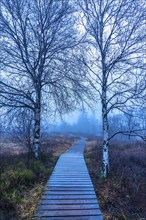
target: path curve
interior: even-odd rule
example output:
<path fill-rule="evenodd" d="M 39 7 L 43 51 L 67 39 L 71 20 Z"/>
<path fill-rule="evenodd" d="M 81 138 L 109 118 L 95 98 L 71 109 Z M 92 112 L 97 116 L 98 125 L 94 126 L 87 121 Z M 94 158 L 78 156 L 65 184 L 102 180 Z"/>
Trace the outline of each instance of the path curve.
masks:
<path fill-rule="evenodd" d="M 50 178 L 47 183 L 45 190 L 43 193 L 41 201 L 33 218 L 33 219 L 37 220 L 41 219 L 42 220 L 97 220 L 103 220 L 96 196 L 91 179 L 90 178 L 86 164 L 84 159 L 84 155 L 85 139 L 82 139 L 76 142 L 71 148 L 61 155 L 58 161 Z"/>

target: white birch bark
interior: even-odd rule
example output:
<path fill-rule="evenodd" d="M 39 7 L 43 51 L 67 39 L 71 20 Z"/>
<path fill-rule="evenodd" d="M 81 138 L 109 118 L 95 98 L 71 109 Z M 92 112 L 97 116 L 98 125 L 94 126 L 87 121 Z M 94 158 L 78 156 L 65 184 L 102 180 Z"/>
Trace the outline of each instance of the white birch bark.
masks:
<path fill-rule="evenodd" d="M 108 120 L 106 114 L 106 108 L 105 110 L 103 106 L 103 117 L 102 115 L 103 119 L 103 160 L 102 158 L 103 166 L 102 164 L 103 177 L 105 177 L 106 178 L 109 172 L 109 160 L 108 145 L 108 141 L 109 143 L 108 138 Z"/>
<path fill-rule="evenodd" d="M 102 115 L 103 131 L 103 150 L 102 167 L 102 173 L 103 177 L 105 177 L 106 178 L 109 172 L 109 155 L 108 150 L 109 138 L 108 123 L 108 119 L 107 106 L 106 87 L 106 82 L 105 78 L 103 76 L 103 80 L 105 80 L 105 83 L 102 85 L 104 85 L 102 91 Z M 102 75 L 105 76 L 105 74 Z"/>
<path fill-rule="evenodd" d="M 40 87 L 41 87 L 39 83 L 37 83 L 35 87 L 36 87 L 36 105 L 34 113 L 34 138 L 33 136 L 34 140 L 33 142 L 34 154 L 35 158 L 37 159 L 39 158 L 40 148 L 40 128 L 41 112 L 41 91 Z"/>
<path fill-rule="evenodd" d="M 40 109 L 38 108 L 35 109 L 34 124 L 34 138 L 33 145 L 35 158 L 38 159 L 39 155 L 40 147 Z"/>

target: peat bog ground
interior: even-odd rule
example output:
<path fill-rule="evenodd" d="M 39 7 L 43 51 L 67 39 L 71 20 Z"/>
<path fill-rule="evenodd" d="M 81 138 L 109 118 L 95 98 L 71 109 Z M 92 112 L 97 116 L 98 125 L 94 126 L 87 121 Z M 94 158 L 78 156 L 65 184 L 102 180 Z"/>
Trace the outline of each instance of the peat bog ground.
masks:
<path fill-rule="evenodd" d="M 32 215 L 36 208 L 37 204 L 40 199 L 43 190 L 46 182 L 51 174 L 54 167 L 60 154 L 67 150 L 74 142 L 77 138 L 64 135 L 50 137 L 42 141 L 42 149 L 39 161 L 33 159 L 32 155 L 23 149 L 22 151 L 22 147 L 15 143 L 7 142 L 3 147 L 3 143 L 1 146 L 0 165 L 1 163 L 0 170 L 0 220 L 13 220 L 30 219 Z M 8 147 L 8 151 L 6 151 L 7 145 Z"/>
<path fill-rule="evenodd" d="M 88 138 L 86 143 L 85 154 L 86 161 L 100 205 L 104 218 L 104 220 L 146 220 L 146 150 L 145 143 L 139 142 L 118 142 L 114 141 L 110 143 L 109 149 L 110 163 L 110 173 L 107 179 L 101 178 L 102 154 L 102 139 Z M 41 156 L 39 161 L 34 160 L 29 153 L 20 147 L 20 153 L 19 151 L 19 147 L 13 143 L 7 143 L 4 148 L 1 145 L 1 155 L 0 160 L 1 166 L 0 170 L 1 174 L 0 183 L 0 193 L 1 197 L 0 202 L 0 220 L 6 220 L 8 219 L 13 220 L 30 219 L 35 209 L 40 198 L 46 182 L 48 179 L 56 163 L 59 156 L 71 146 L 78 137 L 63 135 L 57 135 L 50 138 L 48 138 L 42 141 L 42 149 Z M 8 151 L 6 151 L 6 146 L 8 146 Z"/>
<path fill-rule="evenodd" d="M 145 143 L 139 142 L 135 142 L 131 143 L 127 142 L 118 142 L 112 141 L 109 147 L 110 167 L 110 173 L 107 179 L 101 178 L 102 154 L 102 142 L 99 138 L 97 142 L 93 137 L 87 141 L 85 153 L 86 161 L 94 186 L 100 205 L 104 218 L 104 220 L 146 220 L 146 148 Z"/>

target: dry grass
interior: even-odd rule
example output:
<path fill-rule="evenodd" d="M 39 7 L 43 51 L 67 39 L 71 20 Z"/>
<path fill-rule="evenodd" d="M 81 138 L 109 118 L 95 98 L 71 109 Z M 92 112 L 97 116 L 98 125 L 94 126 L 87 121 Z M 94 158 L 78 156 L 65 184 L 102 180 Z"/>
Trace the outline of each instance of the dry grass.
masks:
<path fill-rule="evenodd" d="M 10 142 L 1 142 L 0 145 L 0 150 L 1 156 L 6 155 L 18 155 L 22 153 L 26 153 L 27 152 L 27 148 L 24 148 L 26 147 L 19 145 L 21 144 Z"/>
<path fill-rule="evenodd" d="M 51 138 L 47 139 L 42 142 L 42 151 L 49 152 L 51 150 L 54 156 L 58 157 L 59 156 L 64 152 L 69 149 L 78 138 L 79 137 L 72 137 L 65 135 L 61 135 L 59 136 L 55 136 Z"/>
<path fill-rule="evenodd" d="M 17 217 L 16 217 L 18 220 L 23 219 L 23 220 L 27 219 L 25 220 L 31 219 L 32 216 L 36 209 L 36 207 L 41 197 L 42 193 L 44 189 L 44 184 L 43 182 L 39 184 L 36 184 L 32 189 L 26 190 L 26 191 L 23 198 L 21 203 L 16 205 L 18 206 L 16 207 L 17 211 Z"/>
<path fill-rule="evenodd" d="M 107 180 L 103 180 L 100 176 L 101 167 L 102 163 L 101 159 L 102 157 L 102 141 L 91 140 L 87 142 L 85 157 L 86 155 L 86 160 L 90 173 L 100 204 L 102 212 L 103 212 L 104 220 L 144 220 L 146 216 L 146 155 L 146 151 L 145 144 L 139 142 L 131 144 L 114 142 L 111 144 L 109 152 L 110 158 L 110 173 Z"/>
<path fill-rule="evenodd" d="M 9 187 L 0 181 L 0 185 L 3 186 L 1 193 L 3 193 L 3 197 L 1 198 L 0 205 L 0 220 L 5 220 L 9 219 L 14 220 L 26 220 L 31 219 L 32 214 L 34 213 L 41 196 L 43 190 L 46 182 L 50 175 L 54 167 L 59 156 L 65 151 L 70 148 L 76 139 L 72 137 L 66 136 L 55 136 L 42 142 L 42 157 L 40 162 L 33 161 L 31 158 L 28 164 L 27 154 L 22 154 L 21 147 L 20 148 L 16 145 L 12 143 L 7 143 L 3 148 L 3 156 L 1 159 L 1 173 L 5 178 L 5 182 L 9 184 L 13 184 L 13 190 L 11 186 Z M 21 165 L 24 170 L 29 163 L 29 169 L 35 170 L 35 178 L 30 181 L 32 181 L 29 186 L 23 183 L 19 182 L 19 186 L 14 184 L 14 179 L 16 182 L 16 177 L 15 175 L 17 170 L 20 169 Z M 10 180 L 10 176 L 6 174 L 10 172 L 12 174 Z M 32 167 L 31 166 L 32 161 L 36 165 Z M 39 172 L 37 171 L 36 164 L 38 166 Z M 8 148 L 12 147 L 11 152 Z M 7 193 L 3 191 L 7 189 Z M 16 200 L 18 196 L 19 201 Z M 13 198 L 14 202 L 10 199 Z"/>

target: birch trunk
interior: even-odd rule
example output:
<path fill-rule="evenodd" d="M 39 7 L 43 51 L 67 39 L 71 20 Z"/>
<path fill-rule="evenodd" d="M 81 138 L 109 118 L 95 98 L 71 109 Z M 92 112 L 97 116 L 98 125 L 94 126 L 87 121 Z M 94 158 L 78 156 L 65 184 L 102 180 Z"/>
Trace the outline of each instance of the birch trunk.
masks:
<path fill-rule="evenodd" d="M 34 153 L 35 158 L 37 159 L 39 158 L 40 146 L 40 109 L 38 108 L 35 109 L 34 122 L 34 139 L 33 143 Z"/>
<path fill-rule="evenodd" d="M 102 78 L 103 82 L 102 91 L 102 116 L 103 132 L 103 150 L 102 167 L 102 174 L 104 178 L 106 178 L 109 172 L 109 162 L 108 145 L 109 141 L 108 136 L 109 136 L 108 131 L 108 120 L 107 103 L 107 78 L 106 69 L 105 60 L 105 56 L 103 53 L 102 60 L 102 71 L 103 69 Z"/>
<path fill-rule="evenodd" d="M 106 178 L 109 172 L 109 156 L 108 152 L 109 136 L 108 130 L 109 128 L 108 123 L 108 119 L 107 102 L 107 73 L 105 61 L 105 55 L 103 51 L 103 44 L 102 39 L 102 35 L 101 33 L 102 56 L 102 115 L 103 133 L 103 150 L 102 167 L 102 176 Z M 102 21 L 101 24 L 101 32 L 102 34 L 103 25 Z"/>
<path fill-rule="evenodd" d="M 109 142 L 108 137 L 108 124 L 107 111 L 106 96 L 106 92 L 103 92 L 102 108 L 102 114 L 103 130 L 103 162 L 102 160 L 103 164 L 102 167 L 103 177 L 105 177 L 106 178 L 109 172 L 109 161 L 108 146 Z"/>
<path fill-rule="evenodd" d="M 33 143 L 34 155 L 37 160 L 39 158 L 40 148 L 40 128 L 41 112 L 41 87 L 39 83 L 37 84 L 36 85 L 36 104 L 34 112 L 34 135 L 33 139 L 34 137 Z"/>

